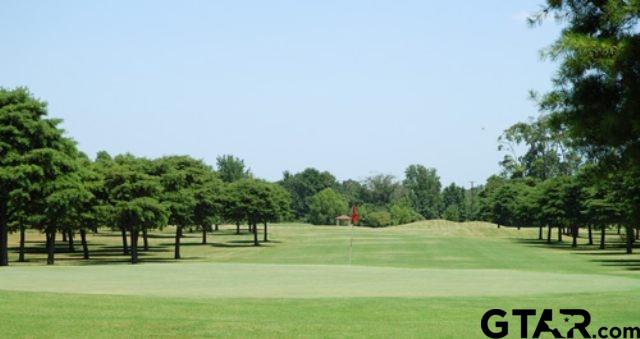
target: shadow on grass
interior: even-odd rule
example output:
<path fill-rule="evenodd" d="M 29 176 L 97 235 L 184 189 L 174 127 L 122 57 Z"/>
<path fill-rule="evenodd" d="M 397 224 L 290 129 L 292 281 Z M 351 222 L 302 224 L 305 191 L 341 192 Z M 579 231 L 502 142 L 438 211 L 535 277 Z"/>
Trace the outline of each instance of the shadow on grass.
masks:
<path fill-rule="evenodd" d="M 573 254 L 584 256 L 592 256 L 595 258 L 590 261 L 606 267 L 616 267 L 631 271 L 640 271 L 640 259 L 636 256 L 630 256 L 626 254 L 626 243 L 617 240 L 611 241 L 609 238 L 604 250 L 599 249 L 599 240 L 594 239 L 594 245 L 590 245 L 580 244 L 575 248 L 571 246 L 571 237 L 568 241 L 558 242 L 556 238 L 549 244 L 546 239 L 542 240 L 536 239 L 522 239 L 516 238 L 511 240 L 517 243 L 532 247 L 541 248 L 548 248 L 558 250 L 570 251 Z M 611 256 L 615 257 L 624 256 L 628 256 L 628 258 L 621 258 L 601 259 L 607 256 Z M 637 254 L 640 249 L 637 242 L 634 246 L 634 253 Z"/>

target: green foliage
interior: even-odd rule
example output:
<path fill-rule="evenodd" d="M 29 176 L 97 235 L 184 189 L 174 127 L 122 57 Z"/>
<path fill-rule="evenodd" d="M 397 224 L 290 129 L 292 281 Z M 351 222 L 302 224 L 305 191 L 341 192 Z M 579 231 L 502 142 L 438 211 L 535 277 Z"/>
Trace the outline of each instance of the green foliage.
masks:
<path fill-rule="evenodd" d="M 218 175 L 223 182 L 230 183 L 242 179 L 246 178 L 250 178 L 252 176 L 250 170 L 245 168 L 244 160 L 238 158 L 231 155 L 225 155 L 216 157 L 217 169 Z"/>
<path fill-rule="evenodd" d="M 467 219 L 465 207 L 466 197 L 466 192 L 464 188 L 451 183 L 449 186 L 445 187 L 442 193 L 442 205 L 444 209 L 442 213 L 442 217 L 446 220 L 455 221 L 463 221 Z"/>
<path fill-rule="evenodd" d="M 374 211 L 369 213 L 366 220 L 367 226 L 374 227 L 383 227 L 392 225 L 392 217 L 390 213 L 386 211 Z"/>
<path fill-rule="evenodd" d="M 547 0 L 547 8 L 536 18 L 541 21 L 547 13 L 553 13 L 556 17 L 561 18 L 565 26 L 556 42 L 545 51 L 545 56 L 559 62 L 560 66 L 556 76 L 553 80 L 553 89 L 540 100 L 541 108 L 550 114 L 553 123 L 558 130 L 565 131 L 572 141 L 590 150 L 589 155 L 600 159 L 604 156 L 615 156 L 639 165 L 640 137 L 640 117 L 638 113 L 640 106 L 640 36 L 637 25 L 640 15 L 640 3 L 636 1 L 569 1 Z"/>
<path fill-rule="evenodd" d="M 227 216 L 238 222 L 245 220 L 252 225 L 262 222 L 270 222 L 285 219 L 289 214 L 290 195 L 285 190 L 275 184 L 269 183 L 261 180 L 251 179 L 241 179 L 230 184 L 226 194 L 226 203 L 225 208 L 230 212 Z"/>
<path fill-rule="evenodd" d="M 441 198 L 440 194 L 441 186 L 440 179 L 437 174 L 435 169 L 428 169 L 421 165 L 410 165 L 405 172 L 405 178 L 402 185 L 407 189 L 407 193 L 413 208 L 421 214 L 425 219 L 434 219 L 439 217 L 441 206 Z"/>
<path fill-rule="evenodd" d="M 54 232 L 60 227 L 71 227 L 76 224 L 70 220 L 78 210 L 73 208 L 89 197 L 89 193 L 83 188 L 81 179 L 78 173 L 79 166 L 76 160 L 78 155 L 74 142 L 64 137 L 63 132 L 59 127 L 60 120 L 46 118 L 47 111 L 45 103 L 36 99 L 24 88 L 9 90 L 0 88 L 0 266 L 8 265 L 7 246 L 8 232 L 18 227 L 30 226 L 45 230 L 50 234 Z M 48 246 L 51 254 L 52 246 Z"/>
<path fill-rule="evenodd" d="M 411 223 L 417 221 L 422 220 L 422 216 L 414 210 L 406 203 L 395 203 L 389 207 L 390 220 L 392 225 L 398 225 Z"/>
<path fill-rule="evenodd" d="M 535 120 L 517 123 L 507 129 L 499 139 L 499 150 L 509 152 L 500 163 L 503 168 L 503 175 L 512 178 L 519 178 L 528 177 L 543 180 L 560 175 L 572 175 L 576 172 L 582 161 L 581 153 L 575 148 L 571 147 L 570 141 L 560 132 L 552 128 L 548 116 L 542 116 Z M 526 146 L 524 154 L 520 155 L 516 151 Z"/>
<path fill-rule="evenodd" d="M 332 189 L 330 188 L 326 188 L 309 198 L 309 208 L 308 221 L 313 224 L 318 225 L 330 225 L 335 224 L 335 218 L 340 215 L 347 213 L 348 209 L 347 201 Z"/>
<path fill-rule="evenodd" d="M 404 195 L 403 188 L 395 179 L 393 176 L 389 175 L 380 174 L 378 175 L 371 176 L 365 179 L 363 187 L 363 201 L 366 203 L 378 206 L 386 206 L 396 201 Z"/>
<path fill-rule="evenodd" d="M 463 221 L 463 217 L 461 215 L 460 207 L 457 205 L 450 205 L 443 211 L 442 216 L 442 218 L 446 220 L 451 221 L 458 222 Z"/>
<path fill-rule="evenodd" d="M 291 208 L 296 219 L 301 219 L 307 217 L 310 211 L 310 198 L 319 192 L 327 188 L 336 188 L 338 185 L 334 176 L 328 172 L 321 172 L 313 168 L 308 168 L 299 173 L 292 174 L 287 171 L 284 171 L 283 178 L 279 183 L 291 194 Z"/>

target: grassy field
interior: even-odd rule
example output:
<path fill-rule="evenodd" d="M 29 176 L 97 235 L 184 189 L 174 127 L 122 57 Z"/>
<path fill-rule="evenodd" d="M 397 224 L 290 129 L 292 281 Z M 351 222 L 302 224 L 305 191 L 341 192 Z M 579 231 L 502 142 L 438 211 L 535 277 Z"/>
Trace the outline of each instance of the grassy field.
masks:
<path fill-rule="evenodd" d="M 640 326 L 640 255 L 622 256 L 620 237 L 612 232 L 607 236 L 612 248 L 600 252 L 585 245 L 582 238 L 580 248 L 572 251 L 567 244 L 549 246 L 536 240 L 537 230 L 497 229 L 494 225 L 482 223 L 459 224 L 441 221 L 431 221 L 384 229 L 319 227 L 297 224 L 274 225 L 270 228 L 271 242 L 255 248 L 249 234 L 235 235 L 231 226 L 209 235 L 210 244 L 202 245 L 198 233 L 187 234 L 183 249 L 184 260 L 172 261 L 172 228 L 152 234 L 150 251 L 141 253 L 142 264 L 133 267 L 122 254 L 118 234 L 105 231 L 89 237 L 92 261 L 83 261 L 80 253 L 65 253 L 66 245 L 60 243 L 56 267 L 44 267 L 43 237 L 35 233 L 28 233 L 28 261 L 0 270 L 0 333 L 5 337 L 129 337 L 156 336 L 185 337 L 203 336 L 322 337 L 431 337 L 466 338 L 481 337 L 480 318 L 489 308 L 586 308 L 592 313 L 594 326 Z M 562 328 L 571 327 L 559 321 L 557 325 Z"/>

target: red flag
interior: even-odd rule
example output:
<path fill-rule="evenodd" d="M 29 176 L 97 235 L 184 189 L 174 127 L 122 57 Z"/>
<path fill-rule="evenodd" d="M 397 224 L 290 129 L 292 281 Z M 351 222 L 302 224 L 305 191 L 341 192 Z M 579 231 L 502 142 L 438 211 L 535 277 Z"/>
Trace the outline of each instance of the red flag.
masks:
<path fill-rule="evenodd" d="M 353 225 L 355 225 L 357 224 L 359 220 L 358 209 L 356 205 L 354 203 L 352 209 L 351 221 Z"/>

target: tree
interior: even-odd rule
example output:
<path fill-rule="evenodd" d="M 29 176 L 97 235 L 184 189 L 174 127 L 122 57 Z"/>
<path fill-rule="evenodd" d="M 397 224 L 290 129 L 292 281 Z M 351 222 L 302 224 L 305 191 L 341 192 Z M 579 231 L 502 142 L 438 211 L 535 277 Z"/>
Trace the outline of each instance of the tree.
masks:
<path fill-rule="evenodd" d="M 542 21 L 549 13 L 560 19 L 566 24 L 560 36 L 545 52 L 546 56 L 560 63 L 560 67 L 553 81 L 553 89 L 541 99 L 541 108 L 550 113 L 552 122 L 557 129 L 566 131 L 567 135 L 576 143 L 590 149 L 590 156 L 605 153 L 616 154 L 622 158 L 633 159 L 634 163 L 638 164 L 640 145 L 640 117 L 637 113 L 640 106 L 640 33 L 637 29 L 637 23 L 640 18 L 640 3 L 633 1 L 583 1 L 547 0 L 547 7 L 535 17 L 533 21 Z"/>
<path fill-rule="evenodd" d="M 80 154 L 77 160 L 79 163 L 79 177 L 82 184 L 82 188 L 90 194 L 83 194 L 83 199 L 77 200 L 73 207 L 75 211 L 75 216 L 70 220 L 72 224 L 72 228 L 80 231 L 81 243 L 83 250 L 83 258 L 89 260 L 90 256 L 86 236 L 86 230 L 96 231 L 102 218 L 98 197 L 104 190 L 104 179 L 101 175 L 95 168 L 94 164 L 84 154 Z M 69 241 L 72 241 L 72 234 L 71 232 Z"/>
<path fill-rule="evenodd" d="M 207 174 L 211 172 L 211 168 L 199 160 L 194 159 L 188 156 L 169 156 L 155 160 L 152 168 L 151 173 L 159 178 L 163 189 L 162 192 L 161 201 L 167 206 L 169 213 L 169 218 L 168 222 L 176 227 L 174 254 L 175 259 L 181 259 L 180 248 L 180 241 L 183 236 L 183 228 L 194 224 L 194 214 L 197 204 L 196 195 L 196 190 L 201 187 L 207 179 Z"/>
<path fill-rule="evenodd" d="M 564 192 L 563 183 L 564 177 L 557 177 L 543 181 L 539 185 L 539 193 L 537 196 L 538 199 L 536 203 L 539 207 L 540 214 L 538 219 L 548 227 L 547 242 L 551 243 L 551 233 L 553 225 L 558 227 L 558 240 L 562 241 L 562 233 L 561 229 L 565 224 L 566 217 L 565 206 L 565 202 L 563 196 Z"/>
<path fill-rule="evenodd" d="M 365 203 L 366 195 L 366 189 L 364 185 L 358 181 L 351 179 L 342 182 L 337 188 L 337 192 L 341 194 L 347 201 L 351 205 L 355 204 L 358 205 Z"/>
<path fill-rule="evenodd" d="M 243 160 L 232 155 L 223 155 L 216 158 L 217 168 L 218 175 L 221 180 L 227 183 L 229 183 L 245 178 L 251 178 L 251 173 L 249 169 L 245 168 L 245 164 Z"/>
<path fill-rule="evenodd" d="M 404 195 L 404 190 L 400 183 L 398 183 L 392 175 L 379 174 L 377 175 L 371 176 L 365 179 L 363 187 L 364 187 L 363 194 L 364 202 L 378 206 L 386 206 L 399 199 Z"/>
<path fill-rule="evenodd" d="M 420 213 L 425 219 L 433 219 L 439 217 L 439 212 L 441 209 L 441 199 L 440 195 L 441 185 L 440 180 L 434 168 L 428 169 L 421 165 L 410 165 L 405 171 L 405 178 L 402 185 L 407 189 L 409 198 L 414 209 Z"/>
<path fill-rule="evenodd" d="M 465 204 L 465 188 L 455 185 L 455 183 L 451 183 L 449 186 L 445 187 L 442 193 L 442 205 L 443 211 L 442 215 L 444 219 L 452 221 L 462 221 L 466 220 L 466 216 L 464 208 Z"/>
<path fill-rule="evenodd" d="M 207 231 L 211 225 L 219 221 L 223 214 L 224 195 L 225 191 L 223 186 L 223 182 L 216 177 L 213 172 L 204 174 L 203 182 L 201 186 L 196 188 L 194 196 L 195 202 L 193 220 L 194 224 L 198 225 L 202 232 L 202 244 L 207 244 Z"/>
<path fill-rule="evenodd" d="M 308 217 L 309 222 L 316 225 L 330 225 L 335 223 L 335 218 L 340 215 L 346 213 L 348 209 L 347 201 L 332 189 L 330 188 L 326 188 L 314 195 L 310 200 L 309 207 L 310 209 Z"/>
<path fill-rule="evenodd" d="M 58 128 L 60 120 L 46 118 L 47 112 L 46 103 L 34 98 L 26 88 L 18 88 L 11 90 L 0 88 L 0 266 L 7 266 L 9 262 L 8 257 L 8 233 L 19 227 L 24 234 L 25 223 L 32 225 L 40 220 L 33 220 L 32 216 L 35 211 L 31 203 L 41 191 L 42 186 L 47 178 L 45 171 L 38 159 L 40 155 L 64 151 L 66 146 L 70 145 L 70 140 L 64 138 L 62 130 Z"/>
<path fill-rule="evenodd" d="M 508 152 L 500 163 L 503 168 L 504 177 L 517 178 L 528 177 L 543 180 L 560 175 L 571 175 L 576 172 L 582 161 L 580 153 L 571 145 L 570 141 L 559 131 L 551 128 L 548 116 L 542 115 L 538 119 L 517 123 L 507 129 L 499 139 L 499 151 L 507 150 Z M 526 151 L 521 155 L 516 152 L 524 145 Z"/>
<path fill-rule="evenodd" d="M 299 173 L 292 174 L 287 171 L 283 172 L 283 178 L 279 183 L 290 193 L 292 202 L 291 207 L 295 218 L 302 219 L 309 213 L 309 208 L 310 198 L 319 192 L 327 188 L 336 188 L 338 185 L 334 176 L 328 172 L 321 172 L 313 168 L 308 168 Z"/>
<path fill-rule="evenodd" d="M 269 183 L 265 186 L 268 191 L 268 198 L 263 215 L 264 233 L 263 241 L 266 242 L 268 241 L 267 223 L 270 222 L 280 221 L 287 218 L 290 214 L 291 197 L 288 191 L 279 185 Z"/>
<path fill-rule="evenodd" d="M 500 227 L 501 225 L 508 226 L 513 226 L 517 224 L 517 215 L 516 208 L 514 203 L 518 196 L 518 189 L 514 181 L 506 181 L 495 190 L 492 193 L 489 197 L 489 207 L 491 219 L 489 219 Z"/>
<path fill-rule="evenodd" d="M 640 170 L 640 79 L 640 33 L 637 26 L 640 15 L 640 1 L 585 1 L 547 0 L 547 5 L 531 22 L 542 21 L 549 13 L 562 20 L 566 24 L 560 36 L 546 51 L 545 55 L 561 64 L 553 82 L 553 89 L 540 99 L 540 108 L 550 115 L 551 122 L 556 130 L 565 132 L 573 143 L 584 149 L 590 159 L 615 169 L 621 176 L 615 189 L 618 193 L 614 194 L 621 203 L 626 204 L 623 216 L 627 233 L 627 253 L 631 253 L 633 245 L 633 228 L 640 219 L 636 214 L 638 203 L 633 197 L 637 195 L 635 178 Z"/>
<path fill-rule="evenodd" d="M 169 212 L 167 206 L 159 201 L 163 188 L 158 177 L 146 173 L 151 164 L 148 160 L 134 157 L 129 155 L 115 157 L 115 164 L 111 166 L 105 176 L 104 184 L 109 196 L 110 203 L 106 209 L 109 215 L 108 219 L 124 232 L 128 231 L 130 235 L 130 247 L 131 263 L 135 265 L 138 261 L 137 245 L 139 233 L 148 229 L 165 227 L 169 217 Z"/>
<path fill-rule="evenodd" d="M 264 233 L 264 240 L 268 242 L 267 235 L 267 223 L 278 219 L 286 214 L 288 210 L 288 206 L 286 206 L 290 201 L 285 190 L 275 185 L 261 180 L 249 179 L 241 179 L 229 185 L 229 189 L 227 206 L 231 207 L 235 218 L 244 218 L 248 223 L 252 231 L 254 246 L 259 246 L 257 224 L 262 222 L 265 226 Z M 242 213 L 245 217 L 239 217 Z"/>

